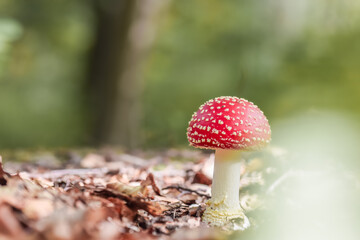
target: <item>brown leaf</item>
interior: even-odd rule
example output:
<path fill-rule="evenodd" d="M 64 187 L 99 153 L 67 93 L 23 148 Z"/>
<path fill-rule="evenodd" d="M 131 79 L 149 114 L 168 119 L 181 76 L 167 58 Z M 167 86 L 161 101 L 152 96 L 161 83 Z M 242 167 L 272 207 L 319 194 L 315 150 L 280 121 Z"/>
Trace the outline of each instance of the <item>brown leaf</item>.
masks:
<path fill-rule="evenodd" d="M 24 233 L 20 223 L 16 217 L 10 206 L 4 203 L 0 203 L 0 238 L 1 240 L 1 235 L 4 235 L 10 237 L 19 237 L 19 240 L 24 234 Z"/>
<path fill-rule="evenodd" d="M 128 195 L 123 194 L 119 192 L 114 192 L 109 189 L 103 189 L 105 190 L 95 191 L 94 192 L 95 195 L 101 196 L 109 198 L 109 197 L 118 198 L 125 201 L 127 206 L 134 211 L 137 211 L 138 209 L 142 209 L 148 212 L 153 215 L 160 215 L 165 209 L 166 211 L 166 207 L 155 202 L 148 201 L 143 198 L 137 197 L 132 197 Z"/>
<path fill-rule="evenodd" d="M 125 201 L 118 198 L 110 197 L 107 199 L 112 202 L 114 205 L 113 209 L 119 214 L 120 219 L 127 218 L 131 220 L 133 220 L 136 214 L 136 211 L 134 211 L 127 206 Z"/>
<path fill-rule="evenodd" d="M 110 189 L 114 190 L 120 194 L 128 195 L 129 196 L 144 195 L 145 191 L 145 187 L 141 185 L 137 186 L 133 186 L 119 182 L 112 182 L 114 183 L 109 183 L 105 186 Z"/>
<path fill-rule="evenodd" d="M 149 173 L 146 179 L 146 180 L 141 183 L 141 186 L 146 187 L 147 185 L 151 185 L 152 187 L 152 188 L 157 195 L 161 196 L 161 194 L 160 190 L 156 184 L 155 182 L 154 175 L 151 173 Z"/>
<path fill-rule="evenodd" d="M 206 185 L 210 185 L 212 184 L 212 180 L 205 175 L 205 174 L 200 171 L 199 171 L 197 172 L 196 172 L 192 183 L 198 183 Z"/>

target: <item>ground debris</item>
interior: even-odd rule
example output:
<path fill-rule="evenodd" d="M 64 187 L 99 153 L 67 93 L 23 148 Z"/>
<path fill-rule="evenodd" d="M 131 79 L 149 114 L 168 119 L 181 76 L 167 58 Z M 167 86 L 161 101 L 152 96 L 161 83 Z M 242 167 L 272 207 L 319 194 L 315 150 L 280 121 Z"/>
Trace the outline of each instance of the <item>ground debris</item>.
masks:
<path fill-rule="evenodd" d="M 61 240 L 74 239 L 171 239 L 221 239 L 220 235 L 201 223 L 201 217 L 205 209 L 205 203 L 210 197 L 211 178 L 209 174 L 214 155 L 197 152 L 191 152 L 172 150 L 151 156 L 145 154 L 133 155 L 112 152 L 107 150 L 94 153 L 87 153 L 82 155 L 75 153 L 65 154 L 72 157 L 65 161 L 51 158 L 52 163 L 48 164 L 42 159 L 34 163 L 24 163 L 8 162 L 4 168 L 0 158 L 0 239 L 57 239 Z M 248 181 L 246 185 L 259 184 L 260 175 L 250 175 L 254 181 Z M 245 206 L 251 206 L 249 198 L 244 200 Z M 50 159 L 48 153 L 45 159 Z"/>

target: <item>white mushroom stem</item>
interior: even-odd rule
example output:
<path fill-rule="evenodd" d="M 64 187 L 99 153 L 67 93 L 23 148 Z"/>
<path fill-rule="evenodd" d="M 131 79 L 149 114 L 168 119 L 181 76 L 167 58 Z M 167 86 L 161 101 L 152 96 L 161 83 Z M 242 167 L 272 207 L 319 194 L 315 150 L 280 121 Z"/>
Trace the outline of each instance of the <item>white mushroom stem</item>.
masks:
<path fill-rule="evenodd" d="M 241 170 L 240 151 L 228 150 L 216 150 L 215 157 L 213 181 L 211 191 L 212 195 L 211 199 L 207 203 L 208 206 L 203 216 L 203 221 L 215 226 L 222 226 L 229 222 L 229 220 L 240 218 L 245 219 L 246 218 L 240 206 L 239 199 L 240 177 Z"/>
<path fill-rule="evenodd" d="M 218 154 L 216 154 L 215 157 L 214 170 L 212 187 L 211 191 L 212 195 L 212 200 L 217 202 L 218 201 L 223 201 L 226 206 L 232 208 L 239 208 L 239 196 L 240 178 L 241 162 L 236 159 L 220 159 Z"/>

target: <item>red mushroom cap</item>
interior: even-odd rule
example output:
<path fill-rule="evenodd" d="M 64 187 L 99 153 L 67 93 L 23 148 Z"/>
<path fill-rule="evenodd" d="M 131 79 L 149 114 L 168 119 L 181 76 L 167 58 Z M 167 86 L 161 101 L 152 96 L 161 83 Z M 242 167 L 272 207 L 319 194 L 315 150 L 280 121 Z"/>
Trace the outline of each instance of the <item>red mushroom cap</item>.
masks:
<path fill-rule="evenodd" d="M 187 137 L 190 145 L 200 148 L 215 149 L 219 148 L 224 149 L 250 150 L 259 149 L 271 141 L 271 130 L 267 119 L 259 108 L 251 102 L 241 98 L 225 96 L 226 97 L 220 97 L 207 101 L 205 104 L 201 105 L 198 111 L 194 113 L 189 123 L 189 126 L 187 130 Z"/>

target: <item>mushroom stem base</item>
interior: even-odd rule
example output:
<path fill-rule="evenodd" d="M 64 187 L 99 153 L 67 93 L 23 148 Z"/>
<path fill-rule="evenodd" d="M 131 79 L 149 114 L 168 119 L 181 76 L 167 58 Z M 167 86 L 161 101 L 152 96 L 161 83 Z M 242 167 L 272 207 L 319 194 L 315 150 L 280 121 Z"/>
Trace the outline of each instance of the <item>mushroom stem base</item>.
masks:
<path fill-rule="evenodd" d="M 236 223 L 237 225 L 237 230 L 241 230 L 245 229 L 250 225 L 248 220 L 243 211 L 240 207 L 236 208 L 231 208 L 219 206 L 224 203 L 215 203 L 210 200 L 207 203 L 208 206 L 205 211 L 202 218 L 202 221 L 212 226 L 216 226 L 221 227 Z"/>

